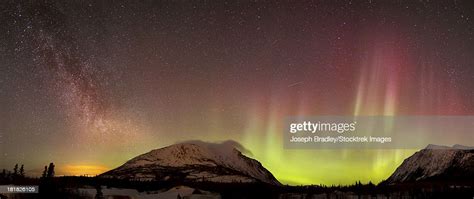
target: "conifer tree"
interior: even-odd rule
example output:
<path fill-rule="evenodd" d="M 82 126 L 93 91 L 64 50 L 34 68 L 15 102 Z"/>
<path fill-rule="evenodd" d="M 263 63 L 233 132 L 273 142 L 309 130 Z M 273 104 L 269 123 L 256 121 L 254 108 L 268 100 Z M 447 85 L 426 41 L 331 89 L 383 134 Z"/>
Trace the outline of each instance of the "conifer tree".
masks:
<path fill-rule="evenodd" d="M 19 171 L 19 175 L 20 177 L 24 177 L 25 175 L 24 169 L 24 165 L 22 164 Z"/>
<path fill-rule="evenodd" d="M 47 177 L 47 172 L 48 168 L 46 165 L 44 168 L 43 174 L 42 172 L 42 177 L 45 178 Z"/>
<path fill-rule="evenodd" d="M 18 164 L 15 164 L 13 171 L 13 176 L 17 176 L 18 174 Z"/>
<path fill-rule="evenodd" d="M 55 172 L 54 169 L 55 165 L 52 163 L 50 163 L 48 168 L 47 171 L 47 177 L 50 178 L 54 177 Z"/>

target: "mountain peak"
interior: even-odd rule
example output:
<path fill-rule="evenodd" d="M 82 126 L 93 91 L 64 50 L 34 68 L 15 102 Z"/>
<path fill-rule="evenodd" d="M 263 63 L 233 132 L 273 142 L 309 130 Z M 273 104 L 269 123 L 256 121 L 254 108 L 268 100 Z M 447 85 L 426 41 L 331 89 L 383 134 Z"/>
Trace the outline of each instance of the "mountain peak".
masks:
<path fill-rule="evenodd" d="M 439 179 L 462 180 L 474 177 L 474 152 L 473 147 L 459 145 L 455 145 L 451 147 L 435 145 L 430 144 L 426 148 L 419 151 L 403 161 L 403 162 L 396 170 L 386 181 L 386 183 L 399 183 L 413 181 Z"/>
<path fill-rule="evenodd" d="M 128 161 L 120 167 L 105 173 L 100 176 L 105 177 L 112 177 L 132 179 L 157 180 L 169 180 L 173 178 L 181 178 L 172 180 L 191 181 L 236 182 L 261 182 L 278 185 L 280 184 L 269 171 L 264 168 L 259 162 L 242 154 L 238 148 L 245 150 L 241 145 L 235 145 L 236 142 L 210 143 L 199 141 L 192 141 L 188 142 L 180 143 L 154 150 L 138 156 Z"/>

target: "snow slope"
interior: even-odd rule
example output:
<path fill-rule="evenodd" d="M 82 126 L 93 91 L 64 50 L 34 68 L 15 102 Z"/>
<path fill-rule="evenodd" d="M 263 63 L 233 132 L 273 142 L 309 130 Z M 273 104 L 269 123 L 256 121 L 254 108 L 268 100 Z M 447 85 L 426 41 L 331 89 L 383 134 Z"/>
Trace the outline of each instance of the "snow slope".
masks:
<path fill-rule="evenodd" d="M 453 147 L 433 145 L 429 145 L 424 149 L 420 150 L 413 155 L 403 161 L 403 162 L 396 170 L 386 181 L 386 183 L 396 183 L 414 181 L 434 179 L 434 178 L 455 180 L 460 179 L 470 178 L 474 179 L 474 148 L 460 145 L 454 145 Z"/>
<path fill-rule="evenodd" d="M 102 174 L 101 177 L 114 177 L 124 179 L 157 180 L 173 180 L 196 181 L 202 181 L 221 182 L 225 183 L 236 182 L 246 183 L 253 182 L 262 182 L 276 185 L 280 184 L 269 171 L 264 168 L 258 161 L 247 157 L 235 148 L 224 145 L 212 145 L 202 142 L 190 142 L 177 144 L 154 150 L 136 157 L 130 160 L 121 166 L 115 169 Z"/>

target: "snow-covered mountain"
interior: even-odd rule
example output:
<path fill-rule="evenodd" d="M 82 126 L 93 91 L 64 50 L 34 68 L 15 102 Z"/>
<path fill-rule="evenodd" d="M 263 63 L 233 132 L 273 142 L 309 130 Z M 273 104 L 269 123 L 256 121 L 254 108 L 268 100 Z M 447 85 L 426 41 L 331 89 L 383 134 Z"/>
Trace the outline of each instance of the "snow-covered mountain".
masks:
<path fill-rule="evenodd" d="M 113 178 L 167 181 L 170 180 L 195 182 L 204 181 L 228 183 L 233 182 L 241 183 L 262 182 L 276 185 L 280 184 L 271 173 L 262 166 L 258 161 L 245 156 L 240 151 L 235 148 L 225 144 L 213 144 L 202 142 L 190 142 L 188 143 L 181 143 L 158 149 L 149 152 L 138 156 L 130 160 L 121 166 L 105 173 L 99 176 Z"/>
<path fill-rule="evenodd" d="M 452 180 L 456 181 L 461 180 L 474 179 L 474 147 L 470 147 L 459 145 L 455 145 L 451 147 L 447 146 L 429 145 L 426 148 L 419 151 L 403 161 L 403 162 L 389 178 L 384 182 L 389 184 L 425 180 Z"/>

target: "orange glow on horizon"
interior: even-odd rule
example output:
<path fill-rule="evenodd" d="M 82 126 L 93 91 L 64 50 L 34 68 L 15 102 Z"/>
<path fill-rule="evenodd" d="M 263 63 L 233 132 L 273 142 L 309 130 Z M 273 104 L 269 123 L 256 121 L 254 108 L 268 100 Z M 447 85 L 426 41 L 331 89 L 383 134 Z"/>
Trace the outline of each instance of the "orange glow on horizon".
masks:
<path fill-rule="evenodd" d="M 88 176 L 92 176 L 100 174 L 110 170 L 109 168 L 101 165 L 100 165 L 99 165 L 79 164 L 81 165 L 66 165 L 58 170 L 58 174 L 60 175 L 75 176 L 81 176 L 85 175 Z"/>

